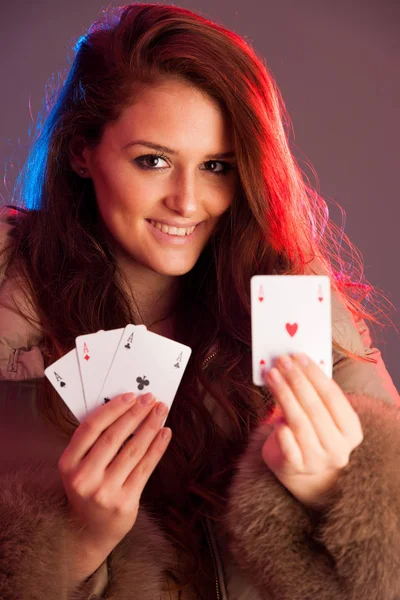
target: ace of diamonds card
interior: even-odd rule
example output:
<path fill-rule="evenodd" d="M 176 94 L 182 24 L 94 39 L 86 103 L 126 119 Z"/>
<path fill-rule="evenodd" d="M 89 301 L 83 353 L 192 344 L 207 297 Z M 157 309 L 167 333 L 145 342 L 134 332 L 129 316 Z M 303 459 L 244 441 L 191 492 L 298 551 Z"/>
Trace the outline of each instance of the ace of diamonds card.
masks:
<path fill-rule="evenodd" d="M 306 353 L 324 372 L 327 376 L 332 377 L 332 340 L 330 277 L 317 275 L 259 275 L 251 278 L 251 313 L 252 335 L 252 368 L 254 384 L 260 386 L 265 385 L 262 375 L 263 370 L 269 370 L 273 365 L 274 359 L 283 354 L 301 352 Z"/>

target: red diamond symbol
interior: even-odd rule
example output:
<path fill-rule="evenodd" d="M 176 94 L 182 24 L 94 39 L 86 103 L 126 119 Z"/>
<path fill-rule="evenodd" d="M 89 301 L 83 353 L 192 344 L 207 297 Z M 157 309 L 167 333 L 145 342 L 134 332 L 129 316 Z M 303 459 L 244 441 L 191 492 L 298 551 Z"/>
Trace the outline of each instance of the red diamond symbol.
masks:
<path fill-rule="evenodd" d="M 89 360 L 90 358 L 90 356 L 86 354 L 84 357 L 85 360 Z"/>
<path fill-rule="evenodd" d="M 260 361 L 260 365 L 265 365 L 265 361 L 263 359 Z"/>

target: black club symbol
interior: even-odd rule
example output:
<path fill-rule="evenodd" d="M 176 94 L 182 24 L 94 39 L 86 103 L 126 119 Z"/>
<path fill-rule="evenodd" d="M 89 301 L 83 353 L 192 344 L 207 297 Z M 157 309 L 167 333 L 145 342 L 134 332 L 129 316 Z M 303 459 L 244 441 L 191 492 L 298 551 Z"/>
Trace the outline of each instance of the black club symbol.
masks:
<path fill-rule="evenodd" d="M 136 380 L 138 383 L 139 384 L 138 387 L 139 390 L 143 390 L 146 385 L 147 387 L 150 383 L 148 379 L 147 380 L 145 375 L 142 379 L 142 377 L 137 377 Z"/>

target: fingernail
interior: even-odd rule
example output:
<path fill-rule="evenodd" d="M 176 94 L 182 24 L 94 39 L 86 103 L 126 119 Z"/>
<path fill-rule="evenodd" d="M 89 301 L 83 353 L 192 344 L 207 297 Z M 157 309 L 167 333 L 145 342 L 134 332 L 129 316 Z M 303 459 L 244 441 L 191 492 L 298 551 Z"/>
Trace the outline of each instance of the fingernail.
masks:
<path fill-rule="evenodd" d="M 280 357 L 278 362 L 280 367 L 281 365 L 284 369 L 289 370 L 292 368 L 292 361 L 290 357 L 286 355 Z"/>
<path fill-rule="evenodd" d="M 172 430 L 168 428 L 167 428 L 163 430 L 161 434 L 162 439 L 166 441 L 167 440 L 172 437 Z"/>
<path fill-rule="evenodd" d="M 153 395 L 150 393 L 144 395 L 139 398 L 139 402 L 142 406 L 146 406 L 150 404 L 153 400 Z"/>
<path fill-rule="evenodd" d="M 281 376 L 277 368 L 272 368 L 267 372 L 266 377 L 267 381 L 269 381 L 273 383 L 277 383 L 281 381 Z"/>
<path fill-rule="evenodd" d="M 307 366 L 309 363 L 309 359 L 307 355 L 303 353 L 298 353 L 300 354 L 296 354 L 292 355 L 293 357 L 299 364 L 303 366 Z"/>
<path fill-rule="evenodd" d="M 157 415 L 161 416 L 166 413 L 168 409 L 167 405 L 163 403 L 159 403 L 157 406 L 156 411 Z"/>
<path fill-rule="evenodd" d="M 132 403 L 135 399 L 135 395 L 132 393 L 127 393 L 123 395 L 122 400 L 126 403 Z"/>

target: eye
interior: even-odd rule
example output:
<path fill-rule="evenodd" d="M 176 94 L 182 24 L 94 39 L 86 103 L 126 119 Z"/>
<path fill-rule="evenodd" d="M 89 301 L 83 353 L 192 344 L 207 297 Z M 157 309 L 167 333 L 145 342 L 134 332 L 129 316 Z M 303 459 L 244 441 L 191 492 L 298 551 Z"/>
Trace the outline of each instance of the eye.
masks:
<path fill-rule="evenodd" d="M 218 170 L 213 169 L 209 169 L 213 174 L 218 175 L 225 175 L 229 172 L 234 168 L 232 164 L 228 162 L 222 161 L 211 160 L 204 163 L 207 165 L 219 165 L 223 167 Z"/>
<path fill-rule="evenodd" d="M 162 171 L 168 168 L 168 167 L 157 166 L 159 160 L 167 162 L 167 158 L 164 154 L 150 153 L 148 154 L 139 156 L 134 160 L 137 165 L 143 170 L 158 170 Z M 206 168 L 201 170 L 208 170 L 212 174 L 219 176 L 227 175 L 231 171 L 235 168 L 231 163 L 223 161 L 210 160 L 203 164 L 208 166 L 212 166 L 213 168 Z M 217 171 L 214 167 L 219 165 L 220 167 Z M 153 164 L 155 160 L 157 164 Z"/>
<path fill-rule="evenodd" d="M 150 165 L 145 163 L 148 162 L 157 161 L 161 159 L 165 161 L 167 160 L 164 155 L 160 154 L 151 153 L 137 157 L 135 161 L 141 169 L 148 170 L 162 170 L 167 167 L 157 167 L 157 165 Z"/>

